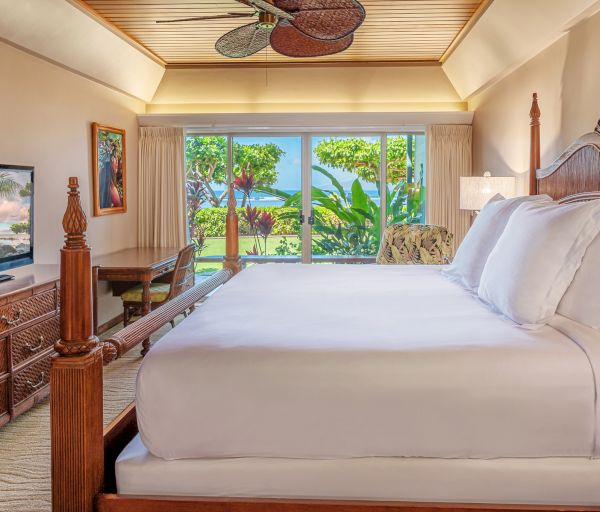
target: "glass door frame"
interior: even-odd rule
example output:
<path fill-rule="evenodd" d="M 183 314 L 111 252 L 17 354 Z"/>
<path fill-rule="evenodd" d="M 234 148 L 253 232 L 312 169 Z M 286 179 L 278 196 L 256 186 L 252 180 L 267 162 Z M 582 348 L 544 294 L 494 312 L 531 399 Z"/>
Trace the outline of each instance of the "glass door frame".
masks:
<path fill-rule="evenodd" d="M 391 128 L 385 131 L 373 131 L 354 128 L 341 129 L 337 128 L 331 129 L 324 128 L 305 130 L 300 129 L 275 131 L 271 129 L 260 130 L 256 129 L 249 129 L 245 131 L 235 131 L 207 128 L 189 128 L 184 130 L 184 139 L 191 136 L 216 136 L 227 137 L 227 168 L 228 186 L 233 179 L 233 142 L 236 137 L 297 137 L 301 139 L 301 171 L 302 213 L 303 216 L 301 245 L 302 245 L 301 263 L 308 264 L 312 263 L 312 239 L 313 231 L 309 219 L 312 208 L 312 167 L 313 161 L 312 146 L 314 137 L 360 137 L 379 138 L 380 144 L 380 167 L 379 172 L 380 184 L 380 230 L 382 234 L 387 224 L 387 185 L 387 157 L 388 137 L 415 135 L 425 135 L 425 130 L 418 130 L 410 129 L 404 130 Z"/>

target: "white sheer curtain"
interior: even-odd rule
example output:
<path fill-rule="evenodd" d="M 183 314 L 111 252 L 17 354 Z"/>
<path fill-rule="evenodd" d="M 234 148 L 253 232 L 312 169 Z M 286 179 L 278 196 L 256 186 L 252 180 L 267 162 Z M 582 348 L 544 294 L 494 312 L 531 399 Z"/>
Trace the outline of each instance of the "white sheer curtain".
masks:
<path fill-rule="evenodd" d="M 459 184 L 461 176 L 472 176 L 472 127 L 464 125 L 432 125 L 427 128 L 427 223 L 445 226 L 454 236 L 456 249 L 461 243 L 470 226 L 470 212 L 460 210 L 459 206 L 460 194 Z"/>
<path fill-rule="evenodd" d="M 140 247 L 169 247 L 182 248 L 186 243 L 186 202 L 184 156 L 184 134 L 182 128 L 140 128 L 139 149 L 139 241 Z"/>

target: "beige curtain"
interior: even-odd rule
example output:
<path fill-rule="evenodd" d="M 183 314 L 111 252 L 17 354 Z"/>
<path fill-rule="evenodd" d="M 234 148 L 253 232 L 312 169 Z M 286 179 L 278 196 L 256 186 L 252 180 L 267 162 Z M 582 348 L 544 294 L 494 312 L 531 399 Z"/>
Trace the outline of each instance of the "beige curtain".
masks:
<path fill-rule="evenodd" d="M 182 128 L 140 128 L 139 150 L 139 244 L 143 247 L 183 247 L 187 241 L 185 176 L 184 161 L 184 136 Z"/>
<path fill-rule="evenodd" d="M 455 247 L 458 248 L 470 226 L 470 212 L 459 210 L 459 203 L 460 197 L 459 188 L 460 176 L 472 176 L 472 127 L 463 125 L 434 125 L 427 128 L 427 193 L 426 202 L 428 223 L 446 227 L 455 236 Z"/>

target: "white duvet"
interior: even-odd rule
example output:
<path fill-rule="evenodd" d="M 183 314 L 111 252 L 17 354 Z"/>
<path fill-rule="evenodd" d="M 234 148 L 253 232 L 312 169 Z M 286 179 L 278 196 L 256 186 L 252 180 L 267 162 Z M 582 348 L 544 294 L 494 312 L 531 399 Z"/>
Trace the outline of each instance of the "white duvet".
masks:
<path fill-rule="evenodd" d="M 241 272 L 152 348 L 141 366 L 137 386 L 138 423 L 143 443 L 153 455 L 167 459 L 247 457 L 327 458 L 381 457 L 492 458 L 502 457 L 591 457 L 595 455 L 595 404 L 594 353 L 565 335 L 569 328 L 525 330 L 489 311 L 479 300 L 442 276 L 437 267 L 321 265 L 260 265 Z"/>

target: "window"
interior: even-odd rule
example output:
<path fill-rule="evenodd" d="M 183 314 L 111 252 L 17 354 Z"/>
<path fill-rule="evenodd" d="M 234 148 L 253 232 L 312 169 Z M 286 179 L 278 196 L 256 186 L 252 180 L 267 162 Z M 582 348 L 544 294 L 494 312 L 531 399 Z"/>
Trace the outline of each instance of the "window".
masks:
<path fill-rule="evenodd" d="M 197 272 L 210 273 L 220 268 L 220 260 L 225 253 L 225 225 L 229 184 L 234 180 L 240 225 L 240 255 L 256 261 L 320 262 L 371 261 L 377 252 L 382 230 L 387 224 L 400 222 L 425 223 L 425 134 L 419 133 L 367 134 L 363 135 L 337 134 L 266 135 L 248 133 L 241 135 L 190 134 L 186 138 L 186 154 L 189 234 L 197 248 L 198 259 Z"/>

